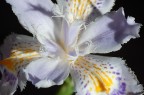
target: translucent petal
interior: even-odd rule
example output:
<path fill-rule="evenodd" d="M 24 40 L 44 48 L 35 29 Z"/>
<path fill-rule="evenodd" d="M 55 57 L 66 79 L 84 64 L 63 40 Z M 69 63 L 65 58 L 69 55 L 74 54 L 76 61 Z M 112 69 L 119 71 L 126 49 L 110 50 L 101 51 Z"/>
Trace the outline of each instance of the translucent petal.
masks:
<path fill-rule="evenodd" d="M 143 91 L 143 89 L 142 85 L 138 84 L 137 78 L 136 77 L 132 71 L 126 66 L 124 61 L 122 59 L 113 57 L 107 57 L 92 55 L 87 55 L 85 56 L 81 56 L 76 60 L 74 65 L 71 66 L 71 74 L 75 84 L 75 88 L 77 93 L 77 95 L 127 95 L 131 94 L 133 95 L 137 95 L 137 94 L 141 95 L 143 94 L 139 94 Z"/>

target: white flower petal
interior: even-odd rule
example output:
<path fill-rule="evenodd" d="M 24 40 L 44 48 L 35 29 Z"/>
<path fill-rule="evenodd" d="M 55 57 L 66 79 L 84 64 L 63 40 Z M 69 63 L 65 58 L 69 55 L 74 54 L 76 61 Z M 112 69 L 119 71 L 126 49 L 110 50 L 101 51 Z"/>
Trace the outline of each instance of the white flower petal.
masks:
<path fill-rule="evenodd" d="M 53 32 L 54 24 L 53 26 L 53 21 L 51 19 L 52 14 L 53 16 L 52 11 L 52 9 L 54 5 L 51 0 L 39 0 L 41 1 L 37 0 L 6 0 L 7 2 L 8 3 L 12 5 L 12 8 L 15 14 L 18 18 L 20 22 L 23 26 L 26 29 L 30 32 L 34 34 L 34 36 L 36 32 L 40 32 L 41 34 L 45 35 L 49 33 Z"/>
<path fill-rule="evenodd" d="M 1 60 L 9 57 L 11 53 L 11 49 L 13 46 L 13 42 L 15 41 L 16 35 L 14 34 L 12 34 L 7 37 L 5 39 L 3 43 L 0 47 Z"/>
<path fill-rule="evenodd" d="M 83 0 L 57 0 L 59 6 L 61 10 L 64 14 L 65 15 L 67 20 L 71 23 L 76 20 L 85 20 L 93 10 L 94 7 L 93 6 L 91 1 L 89 0 L 85 0 L 83 3 Z"/>
<path fill-rule="evenodd" d="M 0 71 L 2 75 L 2 78 L 0 80 L 0 95 L 13 95 L 17 88 L 18 83 L 18 79 L 17 79 L 16 75 L 15 75 L 11 72 L 6 69 L 5 67 L 0 64 Z"/>
<path fill-rule="evenodd" d="M 41 87 L 46 88 L 44 87 L 49 87 L 55 85 L 61 85 L 65 79 L 66 79 L 69 74 L 69 68 L 68 64 L 64 62 L 64 61 L 59 58 L 50 58 L 44 57 L 46 58 L 42 58 L 38 60 L 32 62 L 27 66 L 25 70 L 24 70 L 27 75 L 27 79 L 32 82 L 35 86 L 39 88 Z"/>
<path fill-rule="evenodd" d="M 56 14 L 58 14 L 58 9 L 57 5 L 54 5 L 51 0 L 40 0 L 42 1 L 36 0 L 7 0 L 7 2 L 11 4 L 14 12 L 18 18 L 20 22 L 23 26 L 25 28 L 30 32 L 37 36 L 38 35 L 40 35 L 40 37 L 38 37 L 38 40 L 40 40 L 40 43 L 43 39 L 43 35 L 46 39 L 54 41 L 55 43 L 57 40 L 57 30 L 59 31 L 61 29 L 62 17 L 61 19 L 57 19 L 57 21 L 56 21 L 52 18 L 58 18 L 57 16 L 55 17 Z M 59 25 L 60 27 L 57 26 Z"/>
<path fill-rule="evenodd" d="M 42 45 L 42 54 L 44 54 L 46 56 L 54 57 L 59 56 L 63 56 L 65 51 L 67 51 L 67 49 L 72 49 L 68 47 L 70 46 L 73 47 L 75 45 L 78 38 L 78 35 L 81 29 L 81 27 L 84 23 L 84 22 L 80 20 L 76 21 L 71 24 L 68 23 L 64 18 L 60 17 L 54 17 L 52 18 L 55 24 L 56 29 L 55 27 L 54 33 L 55 39 L 51 38 L 49 40 L 49 38 L 45 36 L 40 34 L 41 33 L 37 33 L 37 36 L 36 36 L 38 40 L 39 40 Z"/>
<path fill-rule="evenodd" d="M 135 76 L 130 69 L 126 66 L 124 61 L 122 59 L 113 57 L 107 57 L 92 55 L 88 55 L 79 57 L 78 58 L 73 66 L 72 66 L 71 70 L 71 74 L 75 84 L 75 88 L 77 93 L 77 95 L 130 95 L 128 94 L 137 95 L 142 95 L 143 88 L 142 85 L 138 84 L 138 82 Z"/>
<path fill-rule="evenodd" d="M 64 9 L 66 5 L 67 6 L 68 5 L 68 1 L 70 0 L 56 0 L 61 11 L 66 10 Z"/>
<path fill-rule="evenodd" d="M 40 51 L 41 56 L 45 57 L 44 56 L 54 57 L 58 56 L 62 56 L 63 52 L 62 48 L 59 46 L 59 44 L 52 40 L 50 40 L 44 36 L 40 34 L 37 34 L 37 38 L 41 44 Z"/>
<path fill-rule="evenodd" d="M 90 0 L 97 9 L 103 14 L 104 14 L 110 11 L 114 5 L 115 0 Z"/>
<path fill-rule="evenodd" d="M 66 36 L 68 37 L 68 40 L 67 45 L 70 46 L 74 45 L 78 39 L 78 36 L 80 32 L 82 29 L 82 25 L 84 25 L 84 22 L 80 20 L 76 21 L 75 21 L 69 26 L 69 30 L 66 32 L 68 32 Z"/>
<path fill-rule="evenodd" d="M 9 36 L 8 36 L 5 40 L 3 45 L 0 48 L 1 53 L 2 51 L 3 58 L 6 58 L 2 60 L 1 59 L 0 63 L 3 65 L 9 70 L 13 71 L 15 73 L 19 72 L 20 69 L 24 67 L 30 62 L 33 60 L 35 60 L 41 57 L 39 53 L 40 43 L 35 39 L 33 39 L 33 37 L 23 35 L 19 35 L 13 34 Z M 10 45 L 7 43 L 11 43 Z"/>
<path fill-rule="evenodd" d="M 53 45 L 55 52 L 52 53 L 58 55 L 59 52 L 59 55 L 65 52 L 62 50 L 66 50 L 70 45 L 71 47 L 75 45 L 78 38 L 78 34 L 80 33 L 82 26 L 84 23 L 83 21 L 79 20 L 75 21 L 71 24 L 68 23 L 65 18 L 59 17 L 54 17 L 52 18 L 54 22 L 56 27 L 54 32 L 55 38 L 55 40 L 50 40 L 42 36 L 41 37 L 38 33 L 37 37 L 40 42 L 48 48 L 53 47 L 48 45 L 50 44 L 48 43 L 52 43 L 56 45 Z M 50 51 L 52 49 L 46 49 Z"/>
<path fill-rule="evenodd" d="M 81 30 L 82 30 L 82 26 L 84 25 L 84 21 L 80 20 L 77 20 L 70 24 L 71 23 L 67 22 L 67 20 L 63 18 L 61 18 L 55 17 L 57 18 L 53 18 L 53 19 L 56 24 L 55 24 L 57 27 L 57 29 L 55 29 L 56 43 L 58 43 L 60 47 L 61 46 L 65 51 L 67 47 L 69 49 L 71 48 L 69 47 L 74 47 L 78 39 L 78 36 Z"/>
<path fill-rule="evenodd" d="M 55 42 L 58 44 L 59 44 L 59 47 L 60 45 L 63 49 L 66 45 L 66 43 L 68 39 L 67 34 L 68 36 L 69 25 L 67 21 L 66 22 L 65 18 L 61 17 L 53 17 L 53 21 L 54 21 L 56 27 L 54 33 L 56 40 Z"/>
<path fill-rule="evenodd" d="M 22 91 L 25 89 L 27 81 L 26 76 L 27 75 L 23 72 L 23 68 L 21 68 L 21 70 L 19 72 L 17 78 L 18 76 L 18 84 L 20 88 L 21 92 Z"/>
<path fill-rule="evenodd" d="M 95 21 L 95 19 L 103 15 L 102 14 L 96 7 L 93 7 L 93 10 L 91 12 L 87 17 L 85 21 L 87 26 L 89 23 L 90 25 L 90 23 Z"/>
<path fill-rule="evenodd" d="M 18 84 L 20 87 L 21 91 L 25 88 L 26 82 L 27 81 L 26 78 L 25 74 L 22 71 L 23 68 L 33 60 L 35 60 L 41 57 L 39 53 L 39 51 L 40 43 L 35 39 L 33 37 L 21 35 L 20 35 L 13 34 L 9 36 L 4 40 L 4 44 L 0 47 L 0 51 L 2 54 L 2 58 L 4 59 L 0 61 L 0 65 L 4 66 L 6 69 L 8 71 L 14 74 L 15 74 L 15 76 L 17 75 Z M 7 77 L 3 77 L 3 78 L 5 81 Z M 0 94 L 1 95 L 6 95 L 4 94 Z M 0 87 L 4 87 L 2 86 L 0 86 Z M 10 84 L 5 84 L 8 85 Z M 7 95 L 9 95 L 8 93 Z"/>
<path fill-rule="evenodd" d="M 116 12 L 112 12 L 105 15 L 98 19 L 94 22 L 89 25 L 85 31 L 81 32 L 78 43 L 80 52 L 84 54 L 95 53 L 106 53 L 119 50 L 121 48 L 121 44 L 125 43 L 131 39 L 132 38 L 140 37 L 139 36 L 138 31 L 139 33 L 140 24 L 136 23 L 135 22 L 130 20 L 130 19 L 134 20 L 133 19 L 132 17 L 127 20 L 125 18 L 123 14 L 123 12 L 122 8 Z"/>

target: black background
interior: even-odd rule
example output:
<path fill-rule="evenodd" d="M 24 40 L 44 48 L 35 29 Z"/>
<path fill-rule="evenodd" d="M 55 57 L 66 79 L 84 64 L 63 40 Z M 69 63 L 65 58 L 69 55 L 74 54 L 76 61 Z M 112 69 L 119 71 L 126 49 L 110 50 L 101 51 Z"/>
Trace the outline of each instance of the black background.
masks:
<path fill-rule="evenodd" d="M 143 58 L 144 50 L 144 27 L 142 27 L 140 33 L 140 35 L 141 37 L 130 41 L 126 44 L 123 45 L 122 49 L 116 52 L 107 54 L 106 55 L 119 57 L 123 57 L 123 59 L 125 59 L 129 67 L 134 71 L 138 78 L 141 84 L 144 84 L 144 56 Z M 9 4 L 6 4 L 4 0 L 0 0 L 0 44 L 1 44 L 4 38 L 8 35 L 13 32 L 21 34 L 32 35 L 22 27 L 19 23 L 16 16 L 13 13 Z M 144 25 L 144 4 L 142 1 L 143 0 L 116 0 L 116 3 L 113 9 L 113 10 L 117 10 L 120 7 L 124 7 L 125 14 L 131 16 L 135 17 L 136 18 L 136 22 L 141 23 Z M 15 95 L 54 95 L 54 94 L 57 90 L 60 87 L 56 86 L 46 89 L 41 89 L 37 90 L 29 81 L 28 84 L 26 88 L 23 92 L 19 93 L 19 87 Z"/>

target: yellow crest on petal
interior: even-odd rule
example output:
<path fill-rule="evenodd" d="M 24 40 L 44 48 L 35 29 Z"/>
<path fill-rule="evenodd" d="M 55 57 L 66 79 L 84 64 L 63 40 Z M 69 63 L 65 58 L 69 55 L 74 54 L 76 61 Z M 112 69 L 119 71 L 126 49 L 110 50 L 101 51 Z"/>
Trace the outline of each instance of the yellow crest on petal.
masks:
<path fill-rule="evenodd" d="M 84 19 L 92 12 L 93 8 L 93 6 L 91 0 L 69 0 L 68 3 L 68 11 L 67 9 L 68 14 L 68 18 L 70 21 L 71 22 L 72 22 L 76 19 Z"/>
<path fill-rule="evenodd" d="M 5 59 L 1 61 L 0 60 L 0 64 L 2 64 L 8 69 L 13 72 L 14 72 L 18 71 L 16 70 L 19 69 L 20 66 L 24 66 L 25 65 L 32 61 L 34 58 L 40 57 L 40 55 L 38 54 L 39 53 L 34 50 L 30 49 L 20 50 L 22 49 L 18 49 L 16 50 L 12 50 L 10 57 Z"/>
<path fill-rule="evenodd" d="M 95 64 L 90 62 L 86 60 L 85 59 L 85 58 L 80 56 L 75 62 L 75 65 L 82 69 L 85 69 L 84 72 L 85 73 L 87 74 L 93 84 L 92 88 L 88 89 L 91 90 L 96 90 L 94 91 L 98 93 L 100 92 L 104 92 L 109 93 L 110 90 L 112 85 L 113 85 L 113 80 L 109 75 L 107 72 L 103 71 L 101 67 L 97 66 L 95 62 Z"/>

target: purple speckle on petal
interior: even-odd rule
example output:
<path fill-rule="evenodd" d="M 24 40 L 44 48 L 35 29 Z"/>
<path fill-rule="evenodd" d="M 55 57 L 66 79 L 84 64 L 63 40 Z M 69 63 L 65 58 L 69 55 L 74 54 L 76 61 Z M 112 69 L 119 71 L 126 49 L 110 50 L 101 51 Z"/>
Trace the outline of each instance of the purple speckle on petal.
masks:
<path fill-rule="evenodd" d="M 122 82 L 119 87 L 118 89 L 114 89 L 110 95 L 126 95 L 125 91 L 126 93 L 126 83 Z"/>
<path fill-rule="evenodd" d="M 115 72 L 112 73 L 115 74 Z"/>
<path fill-rule="evenodd" d="M 95 13 L 92 13 L 93 16 L 95 16 Z"/>
<path fill-rule="evenodd" d="M 121 77 L 117 77 L 116 79 L 120 81 L 121 79 Z"/>
<path fill-rule="evenodd" d="M 120 73 L 118 72 L 115 74 L 120 75 Z"/>
<path fill-rule="evenodd" d="M 96 7 L 94 7 L 94 10 L 96 10 Z"/>
<path fill-rule="evenodd" d="M 107 67 L 103 67 L 106 69 L 107 69 Z"/>
<path fill-rule="evenodd" d="M 84 87 L 85 89 L 87 86 L 87 84 L 85 84 Z"/>
<path fill-rule="evenodd" d="M 122 84 L 120 86 L 122 92 L 124 92 L 126 88 L 126 83 L 122 82 Z"/>
<path fill-rule="evenodd" d="M 86 94 L 86 95 L 90 95 L 89 90 Z"/>
<path fill-rule="evenodd" d="M 113 67 L 110 67 L 110 69 L 113 69 Z"/>
<path fill-rule="evenodd" d="M 5 68 L 3 74 L 3 75 L 5 79 L 4 81 L 9 83 L 10 85 L 14 85 L 17 79 L 16 76 L 15 77 L 12 73 L 8 72 Z"/>

